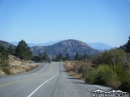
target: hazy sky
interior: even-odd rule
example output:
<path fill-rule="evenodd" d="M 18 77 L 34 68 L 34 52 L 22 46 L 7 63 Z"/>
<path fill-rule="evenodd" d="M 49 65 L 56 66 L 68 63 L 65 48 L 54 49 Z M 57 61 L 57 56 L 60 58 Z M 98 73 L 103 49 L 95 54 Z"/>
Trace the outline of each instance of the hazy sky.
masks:
<path fill-rule="evenodd" d="M 130 34 L 130 0 L 0 0 L 0 40 L 9 41 L 7 42 L 18 41 L 18 42 L 22 39 L 29 43 L 42 43 L 52 41 L 68 39 L 75 39 L 80 40 L 86 42 L 100 42 L 105 43 L 112 46 L 117 47 L 126 43 L 128 38 Z"/>

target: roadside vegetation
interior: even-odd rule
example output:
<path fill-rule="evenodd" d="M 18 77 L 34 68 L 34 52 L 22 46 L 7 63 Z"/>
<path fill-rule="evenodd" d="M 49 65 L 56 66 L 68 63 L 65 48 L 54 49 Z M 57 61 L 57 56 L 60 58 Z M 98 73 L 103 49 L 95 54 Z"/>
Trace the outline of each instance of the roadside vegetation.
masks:
<path fill-rule="evenodd" d="M 2 46 L 0 46 L 0 75 L 6 75 L 17 74 L 22 72 L 26 72 L 39 66 L 35 65 L 30 65 L 29 59 L 30 61 L 32 57 L 32 52 L 30 50 L 30 48 L 29 48 L 27 43 L 23 40 L 21 40 L 16 47 L 12 46 L 9 46 L 9 48 L 5 48 Z M 17 61 L 17 63 L 13 63 L 16 61 Z"/>
<path fill-rule="evenodd" d="M 39 53 L 39 55 L 35 56 L 32 57 L 32 60 L 36 62 L 47 62 L 51 59 L 50 58 L 47 52 L 45 51 L 43 54 Z"/>
<path fill-rule="evenodd" d="M 84 57 L 77 53 L 75 56 L 75 60 L 71 61 L 66 61 L 65 64 L 66 71 L 70 74 L 68 75 L 74 76 L 76 78 L 82 79 L 85 80 L 86 83 L 95 84 L 104 85 L 109 86 L 114 88 L 112 89 L 119 89 L 123 91 L 128 92 L 130 93 L 130 38 L 129 36 L 128 42 L 124 45 L 119 48 L 115 48 L 107 51 L 105 51 L 94 57 L 90 57 L 88 56 L 84 58 Z M 75 76 L 77 75 L 79 75 L 80 76 Z"/>

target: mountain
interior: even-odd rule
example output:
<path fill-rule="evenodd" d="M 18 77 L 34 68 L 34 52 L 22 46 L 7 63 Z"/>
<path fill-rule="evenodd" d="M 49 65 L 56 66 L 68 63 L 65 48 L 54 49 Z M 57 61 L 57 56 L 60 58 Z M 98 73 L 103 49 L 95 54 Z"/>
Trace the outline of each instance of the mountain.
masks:
<path fill-rule="evenodd" d="M 70 39 L 68 40 L 62 41 L 52 45 L 48 46 L 39 46 L 31 47 L 31 51 L 32 51 L 34 55 L 36 55 L 40 53 L 43 53 L 45 51 L 51 56 L 58 55 L 56 54 L 62 53 L 64 56 L 67 52 L 70 56 L 75 56 L 76 52 L 77 52 L 82 55 L 85 54 L 91 55 L 91 56 L 95 55 L 99 53 L 99 51 L 92 48 L 85 43 L 78 40 L 74 40 Z"/>
<path fill-rule="evenodd" d="M 109 50 L 113 48 L 113 47 L 106 44 L 97 42 L 98 43 L 90 43 L 86 42 L 86 44 L 87 44 L 91 47 L 95 49 L 102 50 L 102 51 L 107 50 Z"/>
<path fill-rule="evenodd" d="M 14 45 L 8 42 L 0 40 L 0 45 L 7 49 L 10 45 L 11 46 L 16 47 Z"/>
<path fill-rule="evenodd" d="M 86 44 L 87 44 L 91 47 L 98 50 L 104 51 L 105 50 L 109 50 L 113 48 L 113 47 L 106 44 L 97 42 L 98 43 L 90 43 L 86 42 Z M 28 43 L 29 48 L 30 47 L 37 46 L 47 46 L 52 45 L 56 43 L 60 42 L 60 40 L 56 41 L 52 41 L 43 43 Z M 9 42 L 12 44 L 16 46 L 17 46 L 18 42 Z"/>

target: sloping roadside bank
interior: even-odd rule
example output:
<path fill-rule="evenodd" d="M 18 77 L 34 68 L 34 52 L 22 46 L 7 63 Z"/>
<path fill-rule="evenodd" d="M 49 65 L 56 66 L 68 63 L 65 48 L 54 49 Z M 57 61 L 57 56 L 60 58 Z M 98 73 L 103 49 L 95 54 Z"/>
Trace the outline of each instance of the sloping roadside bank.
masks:
<path fill-rule="evenodd" d="M 13 75 L 22 73 L 27 72 L 36 68 L 39 67 L 38 63 L 36 63 L 32 61 L 22 61 L 18 58 L 14 56 L 10 55 L 9 58 L 9 66 L 8 67 L 4 67 L 0 69 L 0 76 Z"/>

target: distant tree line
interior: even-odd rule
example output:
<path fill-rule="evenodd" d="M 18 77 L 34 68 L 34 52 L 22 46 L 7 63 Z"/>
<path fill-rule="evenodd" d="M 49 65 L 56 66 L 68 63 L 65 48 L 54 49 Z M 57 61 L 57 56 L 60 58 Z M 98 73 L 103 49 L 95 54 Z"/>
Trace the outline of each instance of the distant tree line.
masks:
<path fill-rule="evenodd" d="M 61 53 L 59 54 L 58 54 L 54 57 L 53 55 L 52 60 L 53 61 L 65 61 L 76 60 L 80 60 L 78 61 L 83 60 L 87 58 L 88 59 L 92 58 L 90 56 L 86 54 L 82 55 L 78 53 L 76 53 L 74 57 L 70 56 L 67 52 L 63 57 L 63 54 Z"/>
<path fill-rule="evenodd" d="M 32 59 L 33 60 L 36 62 L 45 62 L 43 61 L 47 62 L 51 59 L 50 58 L 47 52 L 45 51 L 42 55 L 41 53 L 37 56 L 33 56 Z"/>
<path fill-rule="evenodd" d="M 90 56 L 86 54 L 80 55 L 82 54 L 76 53 L 75 58 L 75 60 L 82 60 L 87 59 L 91 59 L 91 56 Z"/>

